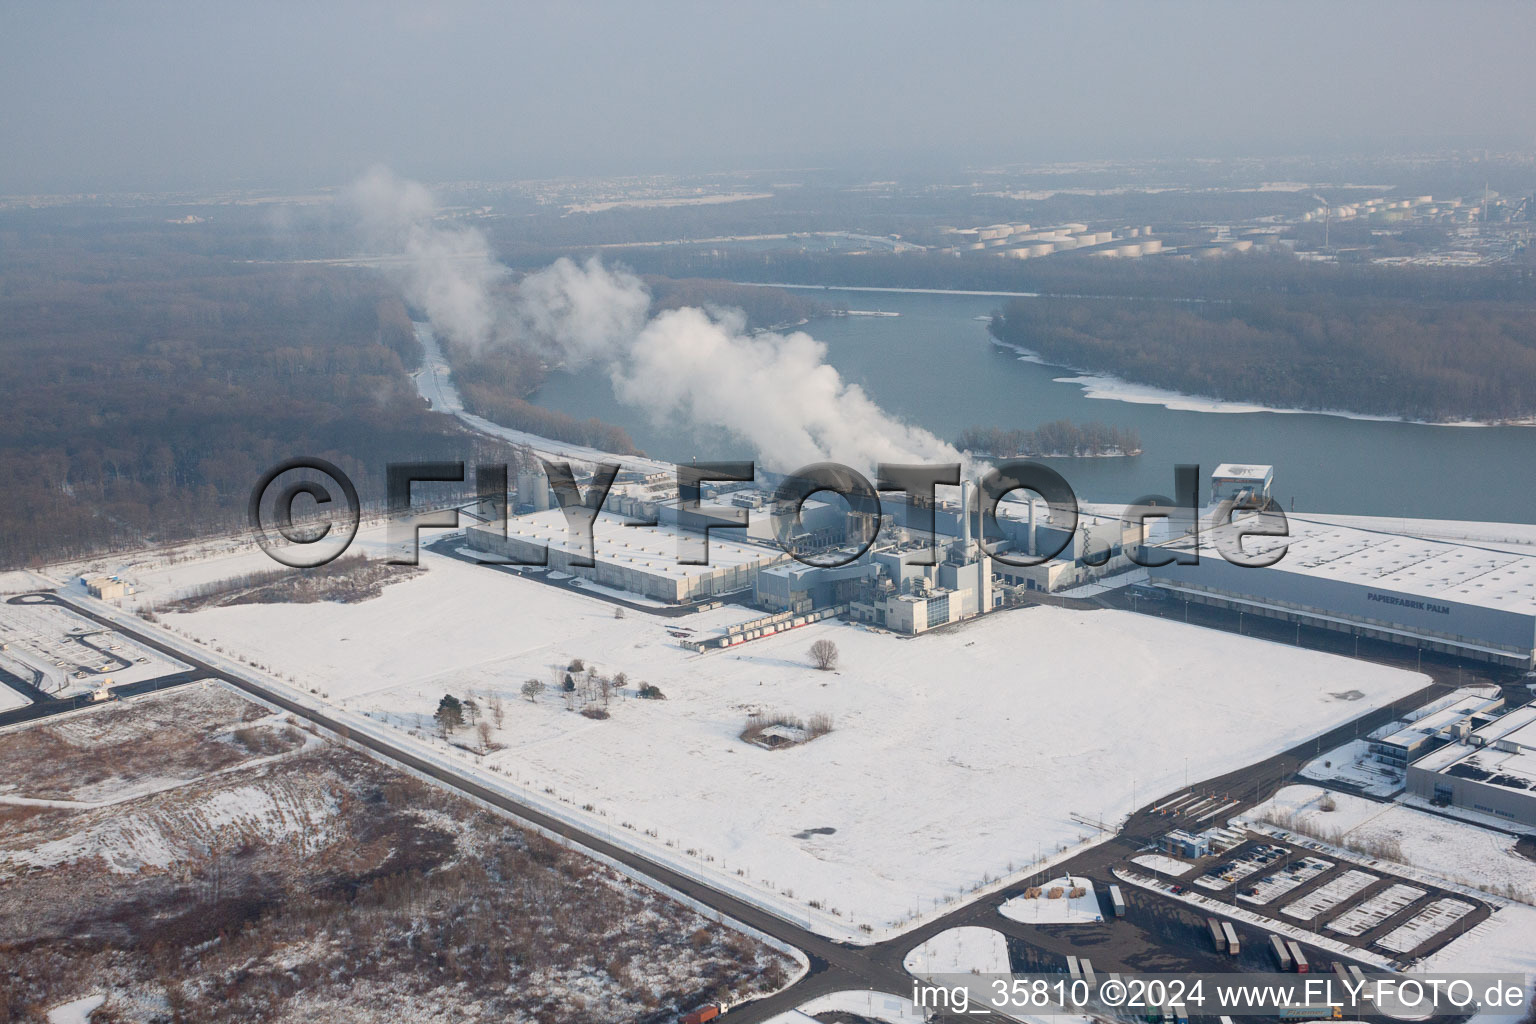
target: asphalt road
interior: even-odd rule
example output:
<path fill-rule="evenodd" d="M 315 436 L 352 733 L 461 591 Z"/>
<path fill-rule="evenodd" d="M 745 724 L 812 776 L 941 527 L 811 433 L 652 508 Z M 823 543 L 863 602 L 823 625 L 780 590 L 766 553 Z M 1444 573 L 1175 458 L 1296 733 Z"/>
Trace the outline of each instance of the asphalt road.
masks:
<path fill-rule="evenodd" d="M 210 664 L 51 593 L 10 599 L 53 602 L 191 666 L 184 679 L 218 678 L 266 702 L 312 722 L 376 754 L 619 863 L 734 919 L 805 952 L 811 969 L 798 983 L 775 995 L 731 1010 L 729 1020 L 743 1024 L 766 1020 L 821 994 L 846 989 L 869 989 L 910 996 L 913 978 L 901 966 L 908 950 L 947 929 L 963 925 L 983 925 L 1006 933 L 1026 960 L 1039 965 L 1057 964 L 1092 934 L 1014 923 L 998 915 L 997 906 L 1023 891 L 1023 883 L 978 899 L 897 938 L 865 947 L 834 942 L 712 886 L 700 878 L 659 863 L 478 783 L 466 774 L 438 765 L 386 740 L 352 730 L 344 723 L 260 684 L 226 674 Z M 1366 713 L 1316 739 L 1239 770 L 1194 785 L 1199 792 L 1225 794 L 1242 802 L 1230 815 L 1263 800 L 1294 777 L 1297 770 L 1319 752 L 1342 744 L 1469 680 L 1465 666 L 1425 657 L 1423 669 L 1437 681 L 1389 706 Z M 1189 907 L 1151 892 L 1124 886 L 1133 914 L 1102 928 L 1137 937 L 1121 946 L 1111 942 L 1092 954 L 1098 971 L 1233 969 L 1231 960 L 1217 967 L 1188 951 Z M 1132 815 L 1114 838 L 1049 869 L 1051 875 L 1087 875 L 1103 889 L 1114 880 L 1110 868 L 1178 823 L 1151 810 L 1167 796 L 1162 794 Z M 972 1012 L 965 1019 L 1003 1023 L 1007 1017 Z M 1335 954 L 1318 952 L 1319 962 L 1340 958 Z M 1400 650 L 1392 659 L 1401 664 Z"/>

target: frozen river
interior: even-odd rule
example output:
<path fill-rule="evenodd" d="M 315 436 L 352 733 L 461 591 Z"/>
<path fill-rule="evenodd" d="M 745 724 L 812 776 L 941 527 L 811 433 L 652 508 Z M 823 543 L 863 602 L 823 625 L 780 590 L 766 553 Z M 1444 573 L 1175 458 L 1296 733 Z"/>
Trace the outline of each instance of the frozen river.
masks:
<path fill-rule="evenodd" d="M 1198 411 L 1090 397 L 1079 384 L 1058 382 L 1073 372 L 1026 361 L 992 344 L 982 317 L 1008 300 L 998 296 L 829 290 L 810 293 L 832 305 L 900 313 L 899 317 L 855 316 L 814 320 L 806 329 L 828 346 L 828 360 L 893 414 L 952 440 L 967 425 L 1031 428 L 1053 420 L 1099 421 L 1136 430 L 1146 451 L 1139 458 L 1052 460 L 1085 500 L 1128 501 L 1149 493 L 1172 493 L 1175 463 L 1198 463 L 1206 473 L 1222 461 L 1275 464 L 1275 495 L 1289 508 L 1359 514 L 1536 523 L 1536 427 L 1450 427 L 1312 414 Z M 616 402 L 605 373 L 597 370 L 553 376 L 532 399 L 580 417 L 594 416 L 625 427 L 648 455 L 665 459 L 750 458 L 751 452 L 733 438 L 653 423 L 642 413 Z"/>

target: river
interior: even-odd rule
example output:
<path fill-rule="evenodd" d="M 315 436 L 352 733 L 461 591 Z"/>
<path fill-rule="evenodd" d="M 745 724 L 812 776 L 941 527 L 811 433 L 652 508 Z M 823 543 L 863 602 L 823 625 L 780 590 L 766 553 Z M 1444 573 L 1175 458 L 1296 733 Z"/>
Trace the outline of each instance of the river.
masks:
<path fill-rule="evenodd" d="M 1149 493 L 1172 494 L 1175 463 L 1198 463 L 1205 475 L 1222 462 L 1274 464 L 1274 494 L 1286 508 L 1315 512 L 1536 523 L 1536 427 L 1451 427 L 1295 413 L 1178 411 L 1155 405 L 1087 397 L 1080 385 L 1056 382 L 1073 371 L 1032 363 L 992 344 L 984 323 L 974 319 L 996 310 L 1006 299 L 979 295 L 827 290 L 813 294 L 830 305 L 900 313 L 899 317 L 850 316 L 815 320 L 804 329 L 827 345 L 829 362 L 894 415 L 952 440 L 967 425 L 1031 428 L 1052 420 L 1097 421 L 1136 430 L 1145 452 L 1137 458 L 1051 459 L 1084 501 L 1128 501 Z M 623 426 L 649 456 L 676 461 L 696 458 L 751 458 L 751 451 L 728 437 L 653 423 L 642 413 L 617 402 L 604 372 L 553 374 L 532 400 L 577 416 L 593 416 Z"/>

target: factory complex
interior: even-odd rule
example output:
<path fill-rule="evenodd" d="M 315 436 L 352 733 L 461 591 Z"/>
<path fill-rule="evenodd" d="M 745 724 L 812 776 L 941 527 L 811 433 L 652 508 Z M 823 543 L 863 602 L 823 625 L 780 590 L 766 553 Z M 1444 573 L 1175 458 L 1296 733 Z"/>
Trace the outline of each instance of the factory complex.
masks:
<path fill-rule="evenodd" d="M 792 626 L 807 616 L 832 614 L 910 635 L 1087 583 L 1128 581 L 1139 561 L 1177 560 L 1147 569 L 1148 584 L 1178 599 L 1515 668 L 1536 669 L 1536 557 L 1470 543 L 1426 539 L 1290 516 L 1285 536 L 1246 536 L 1244 554 L 1280 557 L 1264 568 L 1236 564 L 1216 552 L 1210 537 L 1243 524 L 1221 526 L 1233 509 L 1269 506 L 1273 467 L 1224 463 L 1210 477 L 1213 505 L 1201 513 L 1202 531 L 1170 534 L 1171 519 L 1130 520 L 1117 510 L 1081 511 L 1074 524 L 1021 492 L 1000 503 L 995 517 L 981 515 L 974 492 L 965 484 L 959 501 L 924 502 L 898 492 L 882 498 L 878 520 L 835 499 L 807 499 L 794 523 L 794 558 L 774 535 L 770 493 L 760 484 L 705 484 L 702 511 L 688 511 L 667 480 L 649 478 L 616 484 L 595 520 L 591 552 L 552 500 L 541 474 L 521 474 L 511 514 L 486 520 L 466 531 L 470 548 L 492 559 L 541 565 L 655 601 L 684 606 L 728 598 L 754 606 Z M 1027 556 L 1039 564 L 1010 565 L 1009 557 Z M 1187 561 L 1198 544 L 1199 561 Z"/>

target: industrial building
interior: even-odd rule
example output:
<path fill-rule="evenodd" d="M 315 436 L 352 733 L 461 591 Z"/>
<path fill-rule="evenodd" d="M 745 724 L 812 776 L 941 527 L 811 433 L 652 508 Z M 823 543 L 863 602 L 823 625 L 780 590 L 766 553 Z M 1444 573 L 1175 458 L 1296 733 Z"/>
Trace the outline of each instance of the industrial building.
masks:
<path fill-rule="evenodd" d="M 651 526 L 609 515 L 598 515 L 593 522 L 593 567 L 576 566 L 572 562 L 588 554 L 579 540 L 572 537 L 563 511 L 555 509 L 510 517 L 507 521 L 470 526 L 465 534 L 471 550 L 524 563 L 536 563 L 546 558 L 549 569 L 574 574 L 605 586 L 669 603 L 695 602 L 722 595 L 751 591 L 758 570 L 790 559 L 778 548 L 732 541 L 730 531 L 710 534 L 707 565 L 680 564 L 684 530 L 672 525 Z"/>
<path fill-rule="evenodd" d="M 1504 714 L 1417 759 L 1407 767 L 1407 791 L 1424 800 L 1488 815 L 1536 830 L 1536 704 L 1529 704 Z"/>
<path fill-rule="evenodd" d="M 1443 706 L 1430 708 L 1427 713 L 1403 727 L 1369 742 L 1369 749 L 1376 760 L 1400 769 L 1451 739 L 1463 739 L 1470 733 L 1494 721 L 1494 716 L 1506 703 L 1498 694 L 1489 695 L 1467 690 L 1458 690 Z"/>
<path fill-rule="evenodd" d="M 1286 537 L 1247 537 L 1242 547 L 1249 556 L 1285 552 L 1271 567 L 1257 568 L 1234 564 L 1218 554 L 1211 543 L 1211 530 L 1203 531 L 1199 564 L 1169 564 L 1148 570 L 1151 584 L 1189 601 L 1528 670 L 1536 666 L 1536 557 L 1471 544 L 1427 539 L 1335 525 L 1291 515 Z M 1186 535 L 1159 545 L 1165 552 L 1189 551 L 1194 542 Z"/>
<path fill-rule="evenodd" d="M 1264 507 L 1270 503 L 1274 471 L 1272 466 L 1257 465 L 1221 464 L 1211 474 L 1212 504 L 1230 501 L 1244 507 Z"/>
<path fill-rule="evenodd" d="M 135 593 L 134 587 L 114 575 L 85 578 L 81 577 L 82 582 L 91 596 L 103 600 L 114 600 L 129 596 Z"/>

